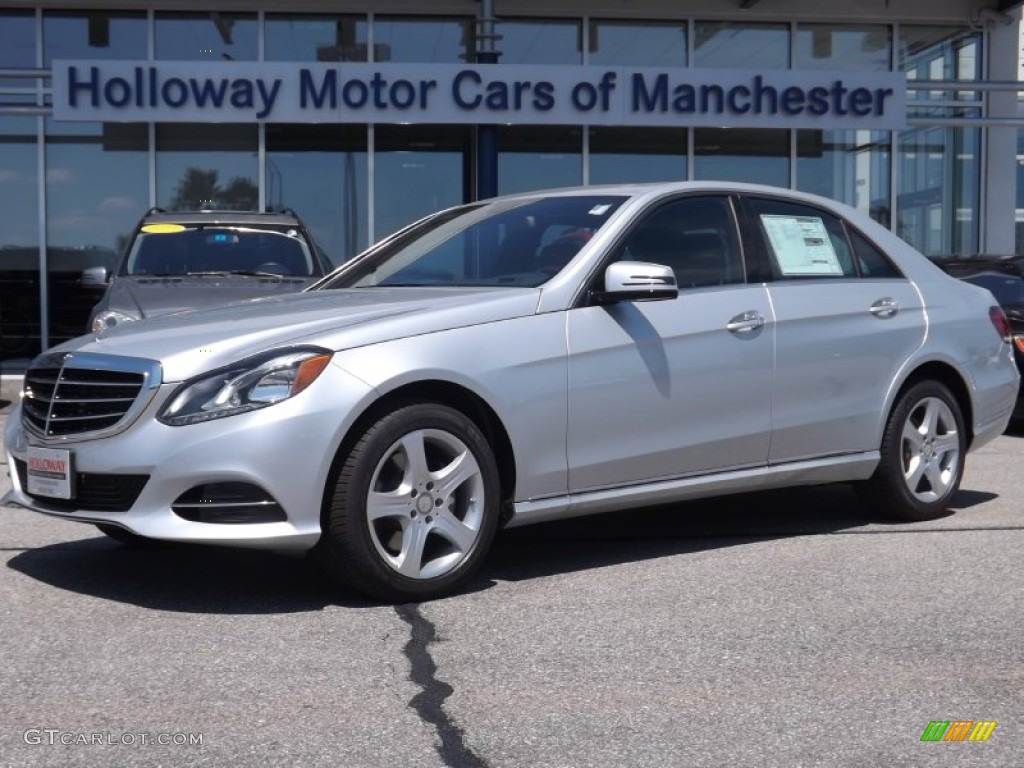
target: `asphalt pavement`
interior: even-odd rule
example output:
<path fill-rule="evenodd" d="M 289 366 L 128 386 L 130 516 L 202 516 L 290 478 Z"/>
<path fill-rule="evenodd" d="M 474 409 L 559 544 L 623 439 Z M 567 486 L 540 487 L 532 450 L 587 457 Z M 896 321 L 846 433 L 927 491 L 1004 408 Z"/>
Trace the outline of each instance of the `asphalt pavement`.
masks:
<path fill-rule="evenodd" d="M 1024 586 L 1020 475 L 1024 436 L 1006 435 L 971 456 L 953 515 L 923 524 L 890 524 L 860 506 L 846 485 L 764 493 L 613 514 L 504 532 L 477 582 L 465 594 L 429 603 L 398 606 L 374 604 L 333 589 L 307 563 L 263 553 L 180 546 L 136 551 L 109 541 L 91 527 L 0 507 L 0 766 L 257 766 L 566 768 L 800 766 L 1024 766 Z M 921 742 L 930 721 L 996 721 L 988 742 Z M 6 467 L 0 467 L 0 489 L 6 490 Z"/>

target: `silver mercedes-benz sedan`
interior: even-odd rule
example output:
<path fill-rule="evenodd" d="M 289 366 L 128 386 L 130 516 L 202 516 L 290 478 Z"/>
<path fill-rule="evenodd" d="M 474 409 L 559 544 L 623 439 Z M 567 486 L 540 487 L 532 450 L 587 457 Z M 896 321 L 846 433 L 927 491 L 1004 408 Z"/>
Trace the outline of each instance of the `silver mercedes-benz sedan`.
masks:
<path fill-rule="evenodd" d="M 511 196 L 440 211 L 385 239 L 305 292 L 144 320 L 73 340 L 34 359 L 4 437 L 14 489 L 3 501 L 98 527 L 122 542 L 185 541 L 312 553 L 332 576 L 353 588 L 386 600 L 418 600 L 442 595 L 465 585 L 482 563 L 497 529 L 635 506 L 792 485 L 853 482 L 871 507 L 913 521 L 941 515 L 959 486 L 967 452 L 999 436 L 1011 416 L 1018 386 L 1006 318 L 987 291 L 949 277 L 889 231 L 849 207 L 818 197 L 768 187 L 702 182 L 570 189 Z"/>

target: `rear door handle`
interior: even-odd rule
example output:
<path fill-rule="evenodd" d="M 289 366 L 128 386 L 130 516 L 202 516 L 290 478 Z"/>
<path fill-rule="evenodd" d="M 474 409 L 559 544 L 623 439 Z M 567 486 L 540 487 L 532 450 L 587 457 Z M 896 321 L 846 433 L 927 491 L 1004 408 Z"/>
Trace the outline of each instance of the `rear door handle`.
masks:
<path fill-rule="evenodd" d="M 727 330 L 734 333 L 749 333 L 763 326 L 765 318 L 756 311 L 746 311 L 732 318 L 726 325 Z"/>
<path fill-rule="evenodd" d="M 899 310 L 899 305 L 897 301 L 890 297 L 884 297 L 876 301 L 870 306 L 869 311 L 875 316 L 881 318 L 888 318 L 897 314 Z"/>

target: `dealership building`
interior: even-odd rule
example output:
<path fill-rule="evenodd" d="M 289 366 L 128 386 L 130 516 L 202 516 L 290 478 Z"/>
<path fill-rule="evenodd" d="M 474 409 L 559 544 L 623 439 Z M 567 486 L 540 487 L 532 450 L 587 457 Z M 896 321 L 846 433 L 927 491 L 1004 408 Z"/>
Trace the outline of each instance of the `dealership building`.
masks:
<path fill-rule="evenodd" d="M 1023 247 L 1016 213 L 1024 208 L 1020 169 L 1020 3 L 1007 0 L 505 0 L 225 2 L 111 2 L 0 3 L 0 336 L 0 373 L 16 371 L 32 354 L 85 331 L 86 315 L 97 296 L 79 283 L 83 268 L 112 265 L 141 215 L 150 208 L 292 209 L 302 217 L 333 264 L 342 262 L 387 233 L 433 210 L 499 194 L 582 184 L 711 179 L 764 183 L 826 195 L 865 211 L 928 255 L 1012 253 Z"/>

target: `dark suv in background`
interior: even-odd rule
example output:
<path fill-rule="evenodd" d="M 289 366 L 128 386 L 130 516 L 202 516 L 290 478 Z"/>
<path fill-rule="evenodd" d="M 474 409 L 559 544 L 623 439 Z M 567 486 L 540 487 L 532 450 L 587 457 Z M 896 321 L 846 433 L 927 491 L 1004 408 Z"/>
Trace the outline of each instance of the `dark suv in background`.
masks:
<path fill-rule="evenodd" d="M 988 289 L 1003 309 L 1011 325 L 1014 353 L 1018 368 L 1024 376 L 1024 255 L 987 255 L 944 257 L 932 257 L 933 261 L 950 275 Z M 1021 388 L 1012 418 L 1016 429 L 1024 425 L 1024 383 Z"/>
<path fill-rule="evenodd" d="M 112 276 L 103 266 L 89 269 L 82 274 L 83 286 L 107 285 L 104 295 L 92 311 L 87 330 L 95 332 L 138 319 L 241 300 L 300 291 L 331 270 L 302 221 L 292 211 L 267 213 L 213 210 L 173 212 L 152 208 L 140 221 Z"/>

